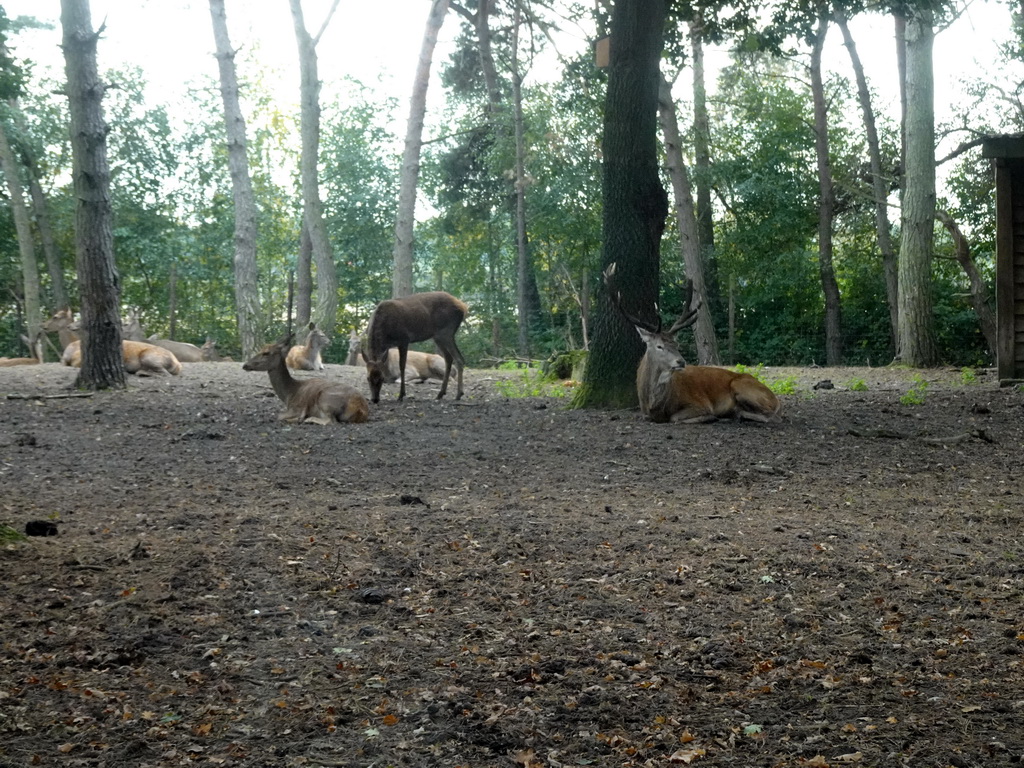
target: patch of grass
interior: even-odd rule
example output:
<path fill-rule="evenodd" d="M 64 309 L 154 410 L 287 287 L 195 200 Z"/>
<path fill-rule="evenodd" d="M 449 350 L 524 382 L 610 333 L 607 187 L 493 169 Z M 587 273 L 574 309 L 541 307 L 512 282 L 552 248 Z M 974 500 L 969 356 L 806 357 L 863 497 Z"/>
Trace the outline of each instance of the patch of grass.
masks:
<path fill-rule="evenodd" d="M 5 524 L 0 524 L 0 545 L 2 545 L 26 540 L 25 535 L 19 531 Z"/>
<path fill-rule="evenodd" d="M 864 380 L 860 378 L 854 378 L 849 381 L 847 385 L 849 390 L 854 391 L 868 391 L 868 386 Z"/>
<path fill-rule="evenodd" d="M 974 368 L 964 366 L 960 369 L 960 380 L 962 385 L 967 386 L 977 384 L 978 380 L 977 374 Z"/>
<path fill-rule="evenodd" d="M 552 380 L 537 369 L 529 368 L 523 368 L 518 377 L 495 381 L 495 387 L 502 396 L 509 398 L 547 397 L 566 397 L 570 389 L 562 381 Z"/>
<path fill-rule="evenodd" d="M 913 377 L 912 385 L 908 391 L 900 397 L 900 403 L 904 405 L 922 405 L 925 403 L 929 384 L 918 374 Z"/>
<path fill-rule="evenodd" d="M 744 373 L 752 376 L 770 389 L 773 393 L 783 395 L 792 395 L 797 393 L 797 378 L 794 376 L 787 376 L 772 380 L 768 380 L 765 375 L 765 365 L 760 363 L 751 368 L 742 364 L 738 364 L 734 366 L 734 370 L 738 373 Z"/>

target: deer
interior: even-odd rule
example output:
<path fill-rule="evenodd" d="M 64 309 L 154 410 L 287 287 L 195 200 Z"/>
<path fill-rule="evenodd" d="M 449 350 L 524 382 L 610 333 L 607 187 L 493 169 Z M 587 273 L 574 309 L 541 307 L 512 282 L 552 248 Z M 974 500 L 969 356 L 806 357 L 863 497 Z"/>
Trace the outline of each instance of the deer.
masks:
<path fill-rule="evenodd" d="M 128 314 L 128 320 L 122 326 L 122 337 L 127 340 L 143 342 L 169 350 L 181 362 L 203 362 L 202 350 L 194 344 L 159 338 L 157 334 L 152 334 L 147 338 L 142 327 L 137 309 L 131 309 Z"/>
<path fill-rule="evenodd" d="M 18 357 L 12 358 L 4 357 L 0 357 L 0 367 L 10 367 L 41 364 L 42 358 L 34 355 L 33 357 Z M 22 334 L 21 339 L 31 351 L 37 355 L 41 355 L 42 351 L 42 339 L 43 333 L 41 330 L 37 336 L 37 344 L 32 344 L 29 338 Z"/>
<path fill-rule="evenodd" d="M 61 351 L 65 350 L 71 343 L 79 339 L 78 333 L 72 327 L 75 323 L 73 312 L 70 308 L 64 308 L 56 311 L 48 320 L 43 322 L 41 326 L 42 330 L 49 333 L 56 332 L 60 343 Z"/>
<path fill-rule="evenodd" d="M 360 359 L 362 342 L 358 331 L 352 330 L 349 335 L 349 348 L 345 364 L 349 366 L 358 366 Z"/>
<path fill-rule="evenodd" d="M 446 368 L 446 364 L 443 356 L 409 349 L 407 355 L 405 374 L 407 380 L 416 380 L 421 383 L 430 379 L 443 380 Z M 400 381 L 399 364 L 399 350 L 393 347 L 388 354 L 388 377 L 391 382 Z"/>
<path fill-rule="evenodd" d="M 205 362 L 234 362 L 230 356 L 221 356 L 217 347 L 217 341 L 208 335 L 205 342 L 201 348 L 202 360 Z"/>
<path fill-rule="evenodd" d="M 136 374 L 140 376 L 155 375 L 180 375 L 182 367 L 181 363 L 171 351 L 148 343 L 126 339 L 122 340 L 124 369 L 130 374 Z M 76 340 L 67 346 L 62 355 L 61 361 L 63 365 L 80 368 L 82 359 L 81 340 Z"/>
<path fill-rule="evenodd" d="M 304 344 L 292 346 L 287 353 L 286 361 L 287 367 L 297 370 L 311 370 L 320 372 L 324 370 L 321 354 L 321 350 L 329 344 L 329 339 L 323 331 L 317 328 L 315 322 L 309 322 L 309 333 Z"/>
<path fill-rule="evenodd" d="M 406 392 L 405 383 L 409 343 L 432 339 L 441 351 L 445 361 L 445 370 L 437 400 L 445 396 L 453 364 L 457 367 L 458 376 L 456 401 L 463 396 L 463 379 L 464 359 L 455 342 L 455 335 L 469 310 L 465 303 L 446 292 L 437 291 L 414 294 L 400 298 L 381 301 L 375 309 L 368 326 L 366 349 L 362 351 L 367 370 L 367 378 L 373 404 L 379 403 L 381 388 L 388 374 L 388 350 L 396 346 L 398 350 L 398 370 L 401 383 L 398 401 L 403 400 Z"/>
<path fill-rule="evenodd" d="M 668 329 L 663 331 L 660 313 L 657 324 L 646 323 L 622 308 L 620 293 L 613 283 L 617 264 L 613 263 L 602 273 L 609 292 L 611 304 L 634 326 L 647 348 L 637 370 L 637 394 L 643 414 L 655 423 L 703 423 L 729 417 L 767 423 L 780 413 L 781 403 L 775 394 L 753 376 L 713 366 L 687 365 L 680 353 L 676 337 L 680 331 L 696 322 L 700 301 L 692 306 L 693 282 L 688 283 L 683 312 Z"/>
<path fill-rule="evenodd" d="M 296 379 L 289 372 L 286 358 L 291 347 L 290 333 L 276 342 L 266 345 L 242 366 L 245 371 L 267 371 L 273 390 L 287 408 L 278 416 L 280 420 L 292 423 L 310 422 L 325 425 L 333 422 L 358 423 L 367 422 L 369 415 L 369 407 L 364 396 L 353 387 L 339 382 L 331 382 L 322 378 Z"/>

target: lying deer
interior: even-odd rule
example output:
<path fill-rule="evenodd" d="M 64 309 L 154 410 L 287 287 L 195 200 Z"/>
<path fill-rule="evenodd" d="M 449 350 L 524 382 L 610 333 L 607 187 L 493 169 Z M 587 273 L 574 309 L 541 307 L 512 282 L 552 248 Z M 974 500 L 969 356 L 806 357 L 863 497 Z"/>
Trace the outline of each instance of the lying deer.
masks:
<path fill-rule="evenodd" d="M 422 352 L 415 350 L 408 350 L 405 372 L 406 380 L 418 380 L 421 384 L 429 379 L 444 380 L 446 365 L 444 358 L 440 355 Z M 399 381 L 401 377 L 399 367 L 399 350 L 393 347 L 388 354 L 388 379 L 393 382 Z"/>
<path fill-rule="evenodd" d="M 642 412 L 654 422 L 702 423 L 729 416 L 766 423 L 780 412 L 781 404 L 776 395 L 751 375 L 711 366 L 688 366 L 681 357 L 676 339 L 678 332 L 696 322 L 699 303 L 692 307 L 692 282 L 688 287 L 683 313 L 667 331 L 663 331 L 660 315 L 656 325 L 644 322 L 622 309 L 620 292 L 612 285 L 616 266 L 613 262 L 604 272 L 605 283 L 609 290 L 611 303 L 635 327 L 647 348 L 637 370 L 637 391 Z"/>
<path fill-rule="evenodd" d="M 406 371 L 410 343 L 433 339 L 442 352 L 445 362 L 445 371 L 437 398 L 441 399 L 446 393 L 452 366 L 458 366 L 457 400 L 463 396 L 463 379 L 464 359 L 455 342 L 455 334 L 463 321 L 468 310 L 466 304 L 447 293 L 438 291 L 414 294 L 409 296 L 380 302 L 371 318 L 367 332 L 367 349 L 362 352 L 366 367 L 372 402 L 379 403 L 381 388 L 388 375 L 388 350 L 394 347 L 399 351 L 398 372 L 401 383 L 398 399 L 404 400 Z"/>
<path fill-rule="evenodd" d="M 265 346 L 242 366 L 245 371 L 266 371 L 276 395 L 285 403 L 286 407 L 278 418 L 293 423 L 311 422 L 321 424 L 336 422 L 360 423 L 368 420 L 369 409 L 366 399 L 355 388 L 339 382 L 331 382 L 322 378 L 296 379 L 289 373 L 286 358 L 292 340 L 289 335 L 273 343 Z"/>
<path fill-rule="evenodd" d="M 325 333 L 317 327 L 312 321 L 309 325 L 309 334 L 304 344 L 293 346 L 288 350 L 286 361 L 287 367 L 297 370 L 303 370 L 324 371 L 324 366 L 320 351 L 329 344 L 329 340 Z"/>
<path fill-rule="evenodd" d="M 12 358 L 4 357 L 0 358 L 0 367 L 9 367 L 40 364 L 42 362 L 40 357 L 20 357 Z M 32 344 L 27 336 L 21 335 L 22 341 L 28 346 L 30 350 L 37 354 L 41 354 L 42 348 L 42 331 L 40 331 L 36 344 Z"/>
<path fill-rule="evenodd" d="M 146 337 L 140 321 L 138 310 L 134 309 L 129 311 L 127 322 L 123 323 L 122 330 L 122 339 L 143 342 L 169 350 L 181 362 L 203 362 L 202 350 L 194 344 L 159 338 L 156 334 Z"/>
<path fill-rule="evenodd" d="M 217 342 L 212 337 L 208 336 L 205 342 L 201 348 L 202 358 L 203 362 L 234 362 L 230 356 L 221 356 L 217 347 Z"/>
<path fill-rule="evenodd" d="M 180 362 L 171 351 L 148 343 L 129 340 L 123 340 L 123 361 L 126 372 L 139 375 L 179 375 L 182 367 Z M 62 365 L 80 368 L 82 355 L 80 340 L 76 340 L 65 348 L 61 359 Z"/>

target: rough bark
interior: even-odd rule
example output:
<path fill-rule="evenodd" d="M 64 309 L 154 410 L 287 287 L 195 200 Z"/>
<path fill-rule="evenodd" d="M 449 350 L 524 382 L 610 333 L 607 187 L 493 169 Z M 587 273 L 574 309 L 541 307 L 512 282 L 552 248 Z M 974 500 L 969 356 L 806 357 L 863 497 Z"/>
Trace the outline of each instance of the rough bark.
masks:
<path fill-rule="evenodd" d="M 515 155 L 515 222 L 517 257 L 518 354 L 526 359 L 530 358 L 530 328 L 537 316 L 537 307 L 532 304 L 529 289 L 534 276 L 526 223 L 525 131 L 524 126 L 522 96 L 522 77 L 519 59 L 519 35 L 521 27 L 521 9 L 517 2 L 513 30 L 511 69 Z M 535 280 L 533 286 L 536 290 Z"/>
<path fill-rule="evenodd" d="M 936 198 L 934 148 L 934 90 L 932 60 L 933 39 L 932 11 L 920 8 L 914 10 L 906 24 L 906 73 L 905 86 L 906 102 L 904 176 L 902 203 L 902 226 L 899 262 L 899 305 L 898 336 L 899 358 L 907 365 L 921 367 L 935 365 L 938 358 L 933 323 L 933 305 L 931 272 Z"/>
<path fill-rule="evenodd" d="M 237 76 L 234 59 L 236 51 L 231 46 L 227 25 L 224 0 L 209 0 L 216 47 L 227 138 L 228 161 L 232 184 L 235 220 L 234 225 L 234 253 L 235 303 L 240 340 L 243 354 L 247 358 L 255 354 L 262 346 L 260 331 L 262 314 L 258 294 L 258 273 L 256 257 L 257 227 L 256 209 L 247 156 L 247 141 L 246 126 L 240 103 Z"/>
<path fill-rule="evenodd" d="M 842 331 L 840 295 L 833 264 L 833 240 L 832 231 L 835 207 L 835 197 L 830 164 L 827 115 L 821 64 L 823 46 L 827 34 L 828 20 L 826 14 L 821 14 L 812 51 L 810 69 L 814 119 L 817 172 L 819 183 L 819 220 L 818 227 L 819 271 L 824 298 L 824 308 L 826 364 L 830 366 L 840 365 L 842 358 Z"/>
<path fill-rule="evenodd" d="M 699 19 L 690 23 L 689 32 L 692 54 L 692 81 L 694 122 L 693 126 L 694 146 L 694 167 L 696 179 L 696 215 L 701 256 L 705 264 L 709 300 L 718 301 L 718 277 L 714 259 L 714 228 L 711 181 L 710 122 L 706 91 L 702 32 L 703 26 Z"/>
<path fill-rule="evenodd" d="M 980 328 L 991 353 L 995 355 L 997 347 L 997 325 L 995 313 L 990 303 L 990 292 L 978 270 L 970 250 L 970 243 L 948 211 L 938 210 L 935 214 L 952 238 L 955 250 L 955 256 L 968 278 L 971 303 L 977 316 Z"/>
<path fill-rule="evenodd" d="M 27 336 L 34 343 L 40 336 L 42 318 L 40 303 L 40 280 L 31 228 L 29 212 L 25 199 L 19 167 L 10 143 L 6 127 L 0 122 L 0 167 L 4 175 L 9 195 L 9 201 L 14 222 L 21 263 L 23 283 L 23 297 Z M 38 351 L 33 348 L 33 355 Z"/>
<path fill-rule="evenodd" d="M 323 205 L 320 197 L 318 168 L 320 135 L 319 79 L 316 47 L 320 34 L 315 39 L 306 29 L 300 0 L 289 0 L 291 8 L 299 54 L 300 72 L 301 154 L 300 169 L 303 203 L 303 216 L 311 240 L 316 271 L 316 306 L 313 312 L 313 321 L 330 336 L 337 330 L 338 281 L 333 252 L 323 219 Z M 336 0 L 327 18 L 329 19 L 337 5 Z"/>
<path fill-rule="evenodd" d="M 857 85 L 858 97 L 862 112 L 865 129 L 872 181 L 872 188 L 875 204 L 875 218 L 876 236 L 882 261 L 890 319 L 892 345 L 895 353 L 898 322 L 898 269 L 896 253 L 891 233 L 887 202 L 889 186 L 883 173 L 879 138 L 869 90 L 862 63 L 848 26 L 846 16 L 839 10 L 835 10 L 834 18 L 842 33 L 849 54 Z"/>
<path fill-rule="evenodd" d="M 698 224 L 693 201 L 691 184 L 687 168 L 683 159 L 676 107 L 668 80 L 662 75 L 659 85 L 659 114 L 662 127 L 668 172 L 673 189 L 674 207 L 679 235 L 680 249 L 687 276 L 701 302 L 693 332 L 697 350 L 697 363 L 701 365 L 718 365 L 720 361 L 718 345 L 707 293 Z"/>
<path fill-rule="evenodd" d="M 449 0 L 433 0 L 427 21 L 415 75 L 410 105 L 401 170 L 393 254 L 393 299 L 409 295 L 414 292 L 414 232 L 415 210 L 426 105 L 432 59 L 438 36 L 448 10 Z"/>
<path fill-rule="evenodd" d="M 308 228 L 303 220 L 301 227 L 299 248 L 296 263 L 295 298 L 295 311 L 296 327 L 306 327 L 311 320 L 312 275 L 311 268 L 313 247 Z"/>
<path fill-rule="evenodd" d="M 114 259 L 112 228 L 112 210 L 109 192 L 110 178 L 106 144 L 108 128 L 103 116 L 102 99 L 105 88 L 98 75 L 96 52 L 99 33 L 93 30 L 88 0 L 61 0 L 61 16 L 69 108 L 73 165 L 73 184 L 76 201 L 75 223 L 76 261 L 81 307 L 82 361 L 75 386 L 91 389 L 124 388 L 126 384 L 121 338 L 120 299 L 120 282 Z"/>
<path fill-rule="evenodd" d="M 666 0 L 637 0 L 614 4 L 611 25 L 612 45 L 604 121 L 603 150 L 603 267 L 615 262 L 624 305 L 637 315 L 653 312 L 657 301 L 660 263 L 659 248 L 668 210 L 668 198 L 660 183 L 657 137 L 659 70 Z M 633 327 L 611 307 L 606 290 L 600 290 L 590 355 L 574 404 L 583 407 L 633 407 L 638 403 L 635 378 L 643 347 Z"/>

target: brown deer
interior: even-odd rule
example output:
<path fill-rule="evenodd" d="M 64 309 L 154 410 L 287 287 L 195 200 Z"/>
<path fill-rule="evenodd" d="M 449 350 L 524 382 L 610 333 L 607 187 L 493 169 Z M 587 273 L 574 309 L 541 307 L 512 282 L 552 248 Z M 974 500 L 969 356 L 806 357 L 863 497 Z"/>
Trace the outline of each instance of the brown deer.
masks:
<path fill-rule="evenodd" d="M 367 332 L 367 349 L 363 351 L 372 402 L 379 403 L 381 388 L 388 374 L 388 350 L 397 346 L 399 358 L 398 370 L 401 383 L 398 399 L 403 400 L 405 396 L 405 375 L 409 343 L 433 339 L 442 352 L 445 362 L 445 372 L 437 398 L 441 399 L 445 395 L 453 364 L 458 367 L 457 400 L 463 396 L 463 379 L 464 359 L 455 342 L 455 335 L 469 310 L 466 304 L 448 293 L 438 291 L 413 294 L 406 297 L 379 302 L 371 318 Z"/>
<path fill-rule="evenodd" d="M 58 335 L 60 346 L 62 351 L 66 349 L 72 342 L 79 339 L 78 333 L 72 327 L 75 323 L 73 314 L 71 308 L 64 308 L 56 311 L 48 320 L 43 322 L 41 326 L 42 330 L 49 333 L 56 332 Z"/>
<path fill-rule="evenodd" d="M 151 375 L 179 375 L 182 367 L 180 362 L 171 351 L 148 343 L 130 340 L 123 340 L 123 362 L 126 372 L 142 376 Z M 80 340 L 75 340 L 65 348 L 61 359 L 62 365 L 81 368 L 82 353 Z"/>
<path fill-rule="evenodd" d="M 407 353 L 407 359 L 405 373 L 407 380 L 417 380 L 422 383 L 432 378 L 440 381 L 444 379 L 446 364 L 443 356 L 409 349 Z M 399 362 L 399 350 L 393 347 L 388 354 L 388 377 L 391 382 L 400 381 Z"/>
<path fill-rule="evenodd" d="M 634 326 L 647 347 L 637 371 L 637 391 L 642 412 L 654 422 L 702 423 L 728 417 L 767 422 L 780 412 L 781 404 L 776 395 L 753 376 L 713 366 L 688 366 L 681 356 L 676 339 L 678 332 L 696 322 L 699 301 L 692 307 L 692 282 L 688 284 L 683 313 L 667 331 L 663 331 L 660 315 L 656 325 L 647 323 L 628 313 L 621 305 L 621 295 L 613 283 L 616 265 L 612 263 L 604 272 L 605 283 L 609 290 L 611 303 Z"/>
<path fill-rule="evenodd" d="M 20 357 L 12 358 L 4 357 L 0 358 L 0 367 L 11 367 L 27 365 L 36 365 L 42 362 L 41 357 Z M 37 344 L 32 344 L 27 336 L 21 335 L 22 341 L 36 354 L 41 354 L 42 350 L 42 341 L 43 333 L 41 330 L 37 336 Z"/>
<path fill-rule="evenodd" d="M 143 342 L 169 350 L 181 362 L 203 362 L 202 350 L 194 344 L 159 338 L 156 334 L 146 337 L 140 321 L 138 309 L 131 309 L 128 314 L 128 320 L 122 324 L 122 338 L 133 341 Z"/>
<path fill-rule="evenodd" d="M 217 347 L 217 342 L 211 337 L 207 335 L 207 339 L 201 348 L 202 358 L 204 362 L 234 362 L 230 356 L 221 356 Z"/>
<path fill-rule="evenodd" d="M 304 344 L 292 346 L 288 351 L 286 361 L 287 367 L 297 370 L 303 370 L 324 371 L 324 366 L 320 351 L 329 344 L 329 340 L 325 333 L 316 327 L 315 323 L 309 322 L 309 333 Z"/>
<path fill-rule="evenodd" d="M 338 382 L 330 382 L 324 378 L 296 379 L 289 373 L 285 358 L 291 346 L 291 335 L 287 335 L 276 342 L 265 346 L 242 366 L 245 371 L 267 371 L 275 393 L 287 406 L 278 419 L 294 423 L 312 422 L 324 425 L 334 422 L 360 423 L 368 421 L 369 407 L 365 398 L 354 387 Z"/>
<path fill-rule="evenodd" d="M 355 330 L 351 330 L 349 336 L 349 348 L 345 364 L 351 366 L 355 366 L 360 365 L 361 349 L 362 342 L 359 333 Z"/>

